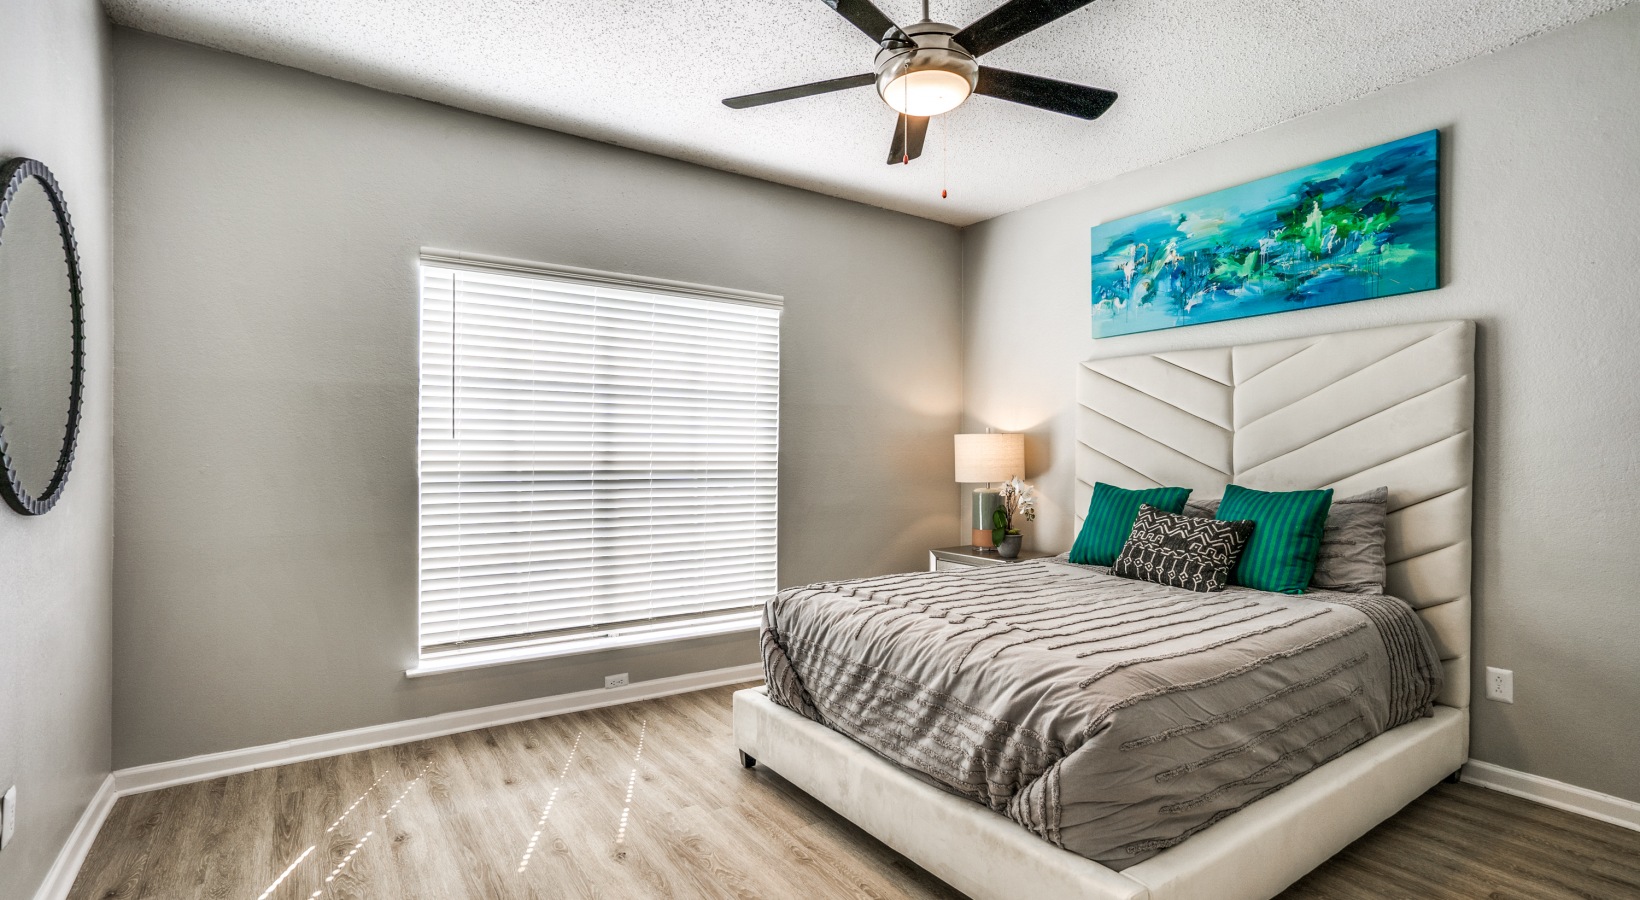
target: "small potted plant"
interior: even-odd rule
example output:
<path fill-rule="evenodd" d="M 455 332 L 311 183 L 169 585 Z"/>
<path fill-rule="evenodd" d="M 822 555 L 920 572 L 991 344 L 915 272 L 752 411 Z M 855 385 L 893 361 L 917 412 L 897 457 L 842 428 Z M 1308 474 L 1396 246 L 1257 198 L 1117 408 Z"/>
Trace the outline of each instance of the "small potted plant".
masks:
<path fill-rule="evenodd" d="M 1034 488 L 1016 477 L 1002 485 L 999 491 L 999 504 L 992 517 L 993 528 L 992 535 L 998 555 L 1006 559 L 1016 559 L 1021 549 L 1022 536 L 1015 523 L 1034 520 Z"/>

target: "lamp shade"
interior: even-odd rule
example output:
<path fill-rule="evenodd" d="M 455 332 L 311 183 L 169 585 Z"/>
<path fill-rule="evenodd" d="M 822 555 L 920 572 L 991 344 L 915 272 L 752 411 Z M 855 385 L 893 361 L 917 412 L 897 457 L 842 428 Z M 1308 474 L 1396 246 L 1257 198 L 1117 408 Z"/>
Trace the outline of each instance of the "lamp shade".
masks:
<path fill-rule="evenodd" d="M 959 483 L 986 483 L 999 482 L 1023 475 L 1024 461 L 1023 433 L 988 433 L 984 434 L 955 434 L 955 481 Z"/>

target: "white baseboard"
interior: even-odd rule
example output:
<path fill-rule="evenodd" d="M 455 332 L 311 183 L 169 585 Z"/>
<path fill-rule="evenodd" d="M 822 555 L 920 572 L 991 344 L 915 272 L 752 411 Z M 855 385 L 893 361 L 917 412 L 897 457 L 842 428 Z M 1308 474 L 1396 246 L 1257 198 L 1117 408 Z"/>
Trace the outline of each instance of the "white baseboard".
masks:
<path fill-rule="evenodd" d="M 114 778 L 111 774 L 105 777 L 80 817 L 35 895 L 35 900 L 65 900 L 81 867 L 117 798 Z"/>
<path fill-rule="evenodd" d="M 1473 784 L 1630 829 L 1640 831 L 1640 803 L 1583 788 L 1548 778 L 1470 759 L 1463 768 L 1461 778 L 1463 782 Z"/>
<path fill-rule="evenodd" d="M 646 700 L 680 693 L 763 679 L 763 669 L 756 663 L 633 683 L 623 688 L 590 690 L 408 720 L 118 770 L 112 776 L 118 797 L 271 767 L 555 715 Z"/>

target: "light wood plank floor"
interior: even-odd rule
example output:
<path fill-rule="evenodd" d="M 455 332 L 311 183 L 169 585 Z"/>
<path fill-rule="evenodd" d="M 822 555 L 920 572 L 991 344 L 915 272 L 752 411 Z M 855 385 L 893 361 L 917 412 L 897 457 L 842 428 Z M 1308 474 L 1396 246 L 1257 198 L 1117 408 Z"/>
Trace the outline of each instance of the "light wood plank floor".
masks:
<path fill-rule="evenodd" d="M 73 900 L 127 898 L 289 900 L 512 898 L 959 898 L 958 894 L 763 768 L 741 769 L 731 741 L 728 688 L 500 727 L 249 773 L 121 799 L 103 828 L 71 893 Z M 1640 898 L 1640 835 L 1471 786 L 1440 786 L 1290 889 L 1283 898 Z"/>

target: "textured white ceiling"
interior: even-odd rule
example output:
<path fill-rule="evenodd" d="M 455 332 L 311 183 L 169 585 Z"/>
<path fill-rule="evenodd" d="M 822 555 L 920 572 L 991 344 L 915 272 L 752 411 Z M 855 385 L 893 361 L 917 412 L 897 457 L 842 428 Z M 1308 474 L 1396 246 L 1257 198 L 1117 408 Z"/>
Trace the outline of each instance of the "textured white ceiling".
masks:
<path fill-rule="evenodd" d="M 1122 97 L 1103 118 L 1089 123 L 980 96 L 932 124 L 924 156 L 907 167 L 884 164 L 895 117 L 869 87 L 736 112 L 720 105 L 723 97 L 870 71 L 875 45 L 818 0 L 104 0 L 115 22 L 367 85 L 958 224 L 975 222 L 1409 79 L 1618 6 L 1624 0 L 1100 0 L 984 57 L 986 64 L 1114 89 Z M 1001 0 L 933 0 L 933 18 L 962 26 L 981 16 Z M 879 0 L 878 7 L 902 25 L 919 18 L 918 0 Z"/>

